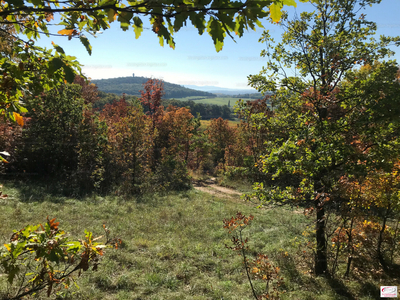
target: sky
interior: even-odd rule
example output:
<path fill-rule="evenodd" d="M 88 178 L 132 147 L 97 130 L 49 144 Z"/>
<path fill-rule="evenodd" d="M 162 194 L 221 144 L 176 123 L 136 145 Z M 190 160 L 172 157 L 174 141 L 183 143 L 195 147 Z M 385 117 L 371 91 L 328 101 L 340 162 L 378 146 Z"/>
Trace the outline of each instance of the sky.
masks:
<path fill-rule="evenodd" d="M 216 52 L 211 38 L 206 31 L 201 37 L 196 28 L 190 26 L 184 27 L 178 32 L 173 35 L 177 46 L 173 50 L 166 44 L 163 48 L 159 44 L 158 36 L 149 29 L 145 29 L 139 39 L 135 39 L 133 30 L 123 32 L 119 27 L 119 22 L 113 22 L 110 29 L 105 31 L 96 38 L 88 36 L 93 49 L 91 57 L 87 52 L 85 48 L 77 38 L 70 41 L 65 37 L 59 37 L 41 38 L 37 45 L 51 48 L 51 41 L 63 47 L 66 53 L 76 57 L 82 65 L 83 74 L 92 79 L 99 79 L 132 76 L 131 75 L 157 78 L 169 82 L 182 85 L 213 86 L 234 89 L 248 89 L 247 75 L 259 73 L 267 60 L 259 56 L 264 45 L 258 41 L 264 29 L 259 28 L 245 32 L 243 38 L 235 38 L 235 42 L 228 36 L 226 37 L 222 51 Z M 378 28 L 377 35 L 400 36 L 400 0 L 383 0 L 381 4 L 368 7 L 363 13 L 367 15 L 366 19 L 377 23 Z M 275 41 L 279 42 L 282 29 L 263 19 L 262 23 L 270 32 Z M 289 7 L 285 8 L 289 14 L 289 18 L 304 10 L 312 10 L 312 6 L 307 3 L 301 3 L 297 0 L 298 4 L 296 9 Z M 400 48 L 394 57 L 400 62 Z"/>

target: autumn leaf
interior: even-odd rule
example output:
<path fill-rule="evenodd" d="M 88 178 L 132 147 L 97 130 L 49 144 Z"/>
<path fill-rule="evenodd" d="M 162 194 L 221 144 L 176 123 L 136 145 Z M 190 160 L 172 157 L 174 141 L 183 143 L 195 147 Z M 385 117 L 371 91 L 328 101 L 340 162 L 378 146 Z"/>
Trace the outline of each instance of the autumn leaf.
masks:
<path fill-rule="evenodd" d="M 10 253 L 11 251 L 11 249 L 9 245 L 8 244 L 4 244 L 4 245 L 7 249 Z"/>
<path fill-rule="evenodd" d="M 24 125 L 24 121 L 22 116 L 19 114 L 15 112 L 13 112 L 14 116 L 14 118 L 19 125 L 22 126 Z"/>
<path fill-rule="evenodd" d="M 57 33 L 61 35 L 66 35 L 70 36 L 74 34 L 75 32 L 76 34 L 76 30 L 72 29 L 64 29 L 57 32 Z"/>
<path fill-rule="evenodd" d="M 49 221 L 48 216 L 47 218 L 48 222 L 51 229 L 56 230 L 58 230 L 58 225 L 61 223 L 59 222 L 55 222 L 56 218 L 54 218 L 50 220 Z"/>
<path fill-rule="evenodd" d="M 51 22 L 49 21 L 54 20 L 54 16 L 53 13 L 45 13 L 45 18 L 47 22 Z"/>

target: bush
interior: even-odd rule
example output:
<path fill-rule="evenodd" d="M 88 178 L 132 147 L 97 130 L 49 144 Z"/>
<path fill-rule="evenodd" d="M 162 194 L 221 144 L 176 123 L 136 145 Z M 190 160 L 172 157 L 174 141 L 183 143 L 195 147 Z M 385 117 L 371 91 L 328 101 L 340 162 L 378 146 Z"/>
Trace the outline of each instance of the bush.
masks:
<path fill-rule="evenodd" d="M 171 156 L 164 156 L 161 161 L 157 167 L 152 178 L 153 183 L 156 189 L 167 190 L 188 190 L 191 186 L 191 178 L 189 175 L 185 162 L 175 158 Z"/>
<path fill-rule="evenodd" d="M 10 239 L 10 243 L 4 244 L 4 247 L 0 248 L 0 271 L 7 276 L 2 279 L 7 279 L 8 287 L 1 296 L 5 299 L 19 299 L 25 296 L 32 295 L 36 295 L 46 290 L 48 297 L 62 287 L 67 288 L 74 282 L 74 277 L 78 272 L 78 276 L 83 272 L 87 271 L 91 267 L 96 270 L 99 263 L 99 259 L 104 253 L 104 248 L 109 248 L 113 246 L 117 247 L 122 241 L 109 239 L 109 232 L 103 224 L 107 239 L 105 244 L 95 243 L 91 232 L 85 231 L 85 239 L 77 241 L 70 240 L 65 232 L 59 229 L 59 223 L 52 219 L 47 218 L 45 225 L 40 224 L 35 226 L 29 225 L 18 231 L 15 230 Z"/>

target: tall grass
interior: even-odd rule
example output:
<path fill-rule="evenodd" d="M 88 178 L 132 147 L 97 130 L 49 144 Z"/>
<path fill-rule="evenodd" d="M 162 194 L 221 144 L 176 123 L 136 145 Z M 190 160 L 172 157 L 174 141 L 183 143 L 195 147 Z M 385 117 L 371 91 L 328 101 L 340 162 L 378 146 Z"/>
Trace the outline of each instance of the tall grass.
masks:
<path fill-rule="evenodd" d="M 2 212 L 0 216 L 0 242 L 4 243 L 10 238 L 13 229 L 20 229 L 28 224 L 36 224 L 44 221 L 48 216 L 57 218 L 61 227 L 76 238 L 82 237 L 84 229 L 93 231 L 95 236 L 102 234 L 102 224 L 106 224 L 113 234 L 123 240 L 122 248 L 115 250 L 108 250 L 97 271 L 89 271 L 76 281 L 80 289 L 72 287 L 62 293 L 58 299 L 237 299 L 251 299 L 252 295 L 244 272 L 241 258 L 224 246 L 229 243 L 229 237 L 222 227 L 222 220 L 235 215 L 238 210 L 247 215 L 251 214 L 256 217 L 248 232 L 253 253 L 261 252 L 269 255 L 274 264 L 279 266 L 285 281 L 283 299 L 377 299 L 379 294 L 379 285 L 399 285 L 398 282 L 388 280 L 381 283 L 368 278 L 350 281 L 335 281 L 324 278 L 315 278 L 309 274 L 309 266 L 299 255 L 303 250 L 299 241 L 306 226 L 313 224 L 301 212 L 287 207 L 279 207 L 268 209 L 258 209 L 253 205 L 229 198 L 221 198 L 194 190 L 186 192 L 161 195 L 149 195 L 138 198 L 93 195 L 81 198 L 66 197 L 51 188 L 26 183 L 6 182 L 3 189 L 4 193 L 9 195 L 8 199 L 1 200 Z M 5 287 L 6 276 L 0 276 L 0 291 Z M 257 290 L 263 287 L 256 284 Z"/>

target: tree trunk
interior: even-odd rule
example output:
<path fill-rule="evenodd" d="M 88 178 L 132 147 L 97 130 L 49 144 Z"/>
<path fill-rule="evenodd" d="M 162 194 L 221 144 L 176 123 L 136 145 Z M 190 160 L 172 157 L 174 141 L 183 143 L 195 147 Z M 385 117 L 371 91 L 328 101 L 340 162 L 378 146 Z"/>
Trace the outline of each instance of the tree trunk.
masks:
<path fill-rule="evenodd" d="M 383 219 L 383 221 L 382 228 L 381 228 L 378 240 L 377 250 L 377 254 L 379 261 L 381 265 L 384 269 L 387 269 L 387 266 L 384 260 L 384 258 L 382 252 L 383 235 L 385 230 L 387 220 L 389 215 L 390 209 L 390 202 L 387 208 L 385 215 Z"/>
<path fill-rule="evenodd" d="M 190 148 L 189 143 L 189 137 L 185 143 L 185 161 L 187 167 L 188 165 L 188 160 Z"/>
<path fill-rule="evenodd" d="M 347 220 L 346 218 L 343 218 L 343 223 L 342 228 L 340 228 L 338 235 L 338 240 L 336 244 L 336 251 L 335 256 L 332 267 L 332 268 L 330 273 L 333 277 L 336 272 L 336 270 L 338 266 L 338 262 L 340 251 L 340 235 L 342 231 L 346 226 Z"/>
<path fill-rule="evenodd" d="M 352 217 L 350 228 L 348 236 L 348 242 L 349 252 L 347 266 L 346 271 L 344 276 L 347 277 L 349 276 L 350 272 L 351 265 L 354 253 L 354 248 L 352 245 L 352 230 L 354 222 L 354 217 Z"/>
<path fill-rule="evenodd" d="M 400 221 L 400 216 L 397 222 L 395 231 L 393 241 L 391 252 L 391 264 L 393 264 L 394 258 L 394 254 L 396 247 L 396 243 L 397 237 Z"/>
<path fill-rule="evenodd" d="M 327 253 L 326 238 L 325 234 L 326 226 L 325 218 L 324 203 L 323 204 L 324 197 L 318 197 L 314 200 L 316 211 L 317 216 L 316 225 L 316 239 L 317 245 L 315 261 L 315 275 L 323 275 L 327 273 Z"/>

